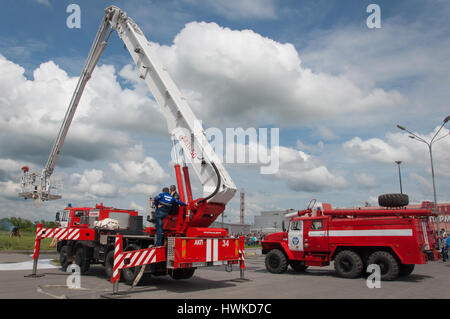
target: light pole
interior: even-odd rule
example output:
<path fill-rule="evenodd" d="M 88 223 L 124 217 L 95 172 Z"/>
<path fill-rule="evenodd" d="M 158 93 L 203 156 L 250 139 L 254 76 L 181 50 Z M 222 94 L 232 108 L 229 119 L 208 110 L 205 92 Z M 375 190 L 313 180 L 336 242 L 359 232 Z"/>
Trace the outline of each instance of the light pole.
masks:
<path fill-rule="evenodd" d="M 400 189 L 400 193 L 403 194 L 402 189 L 402 182 L 401 177 L 400 164 L 403 162 L 401 161 L 395 161 L 396 164 L 398 164 L 399 177 Z"/>
<path fill-rule="evenodd" d="M 409 137 L 412 139 L 425 143 L 428 147 L 430 155 L 431 166 L 432 178 L 433 187 L 434 201 L 434 205 L 433 210 L 437 215 L 437 201 L 434 172 L 433 158 L 432 151 L 432 144 L 450 135 L 450 133 L 440 137 L 441 138 L 435 139 L 445 124 L 450 121 L 450 116 L 447 116 L 443 121 L 443 123 L 439 129 L 430 141 L 430 142 L 425 141 L 425 140 L 413 133 L 408 130 L 404 127 L 400 125 L 397 125 L 398 128 L 411 134 Z M 437 216 L 437 231 L 439 235 L 439 216 Z M 439 244 L 439 249 L 440 247 L 440 242 Z"/>

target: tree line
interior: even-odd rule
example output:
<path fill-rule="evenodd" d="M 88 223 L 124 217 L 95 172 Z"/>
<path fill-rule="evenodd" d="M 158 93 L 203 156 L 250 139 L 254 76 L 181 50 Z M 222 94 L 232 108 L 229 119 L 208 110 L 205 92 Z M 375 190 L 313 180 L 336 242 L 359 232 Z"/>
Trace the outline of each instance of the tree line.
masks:
<path fill-rule="evenodd" d="M 11 218 L 6 218 L 0 219 L 0 230 L 9 231 L 11 231 L 12 227 L 17 226 L 22 232 L 31 231 L 35 231 L 38 224 L 40 223 L 42 224 L 44 228 L 50 228 L 57 227 L 57 226 L 56 222 L 52 221 L 47 221 L 43 220 L 37 221 L 33 221 L 19 217 L 9 217 Z"/>

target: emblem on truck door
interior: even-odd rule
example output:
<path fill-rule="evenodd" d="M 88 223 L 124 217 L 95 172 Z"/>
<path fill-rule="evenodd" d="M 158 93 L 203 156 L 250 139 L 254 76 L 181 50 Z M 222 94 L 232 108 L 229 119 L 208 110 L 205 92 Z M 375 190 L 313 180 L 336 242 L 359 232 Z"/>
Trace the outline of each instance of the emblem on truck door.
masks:
<path fill-rule="evenodd" d="M 292 242 L 294 245 L 298 245 L 299 243 L 299 238 L 298 237 L 294 237 L 292 238 Z"/>

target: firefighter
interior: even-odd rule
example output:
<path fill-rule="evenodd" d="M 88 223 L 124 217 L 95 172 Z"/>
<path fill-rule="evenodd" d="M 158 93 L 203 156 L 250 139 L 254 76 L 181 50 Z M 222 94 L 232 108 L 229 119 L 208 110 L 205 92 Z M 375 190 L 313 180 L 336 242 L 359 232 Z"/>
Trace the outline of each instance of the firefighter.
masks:
<path fill-rule="evenodd" d="M 163 219 L 166 218 L 171 209 L 174 204 L 178 204 L 186 207 L 185 203 L 172 197 L 169 192 L 169 188 L 164 187 L 159 195 L 154 198 L 154 202 L 156 209 L 155 216 L 155 221 L 157 237 L 156 246 L 162 246 Z"/>
<path fill-rule="evenodd" d="M 175 185 L 171 185 L 169 189 L 170 189 L 170 195 L 176 199 L 177 200 L 181 199 L 180 198 L 179 195 L 176 190 L 176 186 Z"/>

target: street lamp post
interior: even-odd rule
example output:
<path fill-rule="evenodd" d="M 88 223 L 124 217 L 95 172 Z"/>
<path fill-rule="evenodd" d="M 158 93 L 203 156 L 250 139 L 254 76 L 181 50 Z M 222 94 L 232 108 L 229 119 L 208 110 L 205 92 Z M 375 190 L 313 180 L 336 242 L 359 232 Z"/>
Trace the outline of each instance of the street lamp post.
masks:
<path fill-rule="evenodd" d="M 399 177 L 400 189 L 400 193 L 403 194 L 402 189 L 402 182 L 401 177 L 400 164 L 403 162 L 401 161 L 395 161 L 396 164 L 398 164 Z"/>
<path fill-rule="evenodd" d="M 434 199 L 434 205 L 433 210 L 437 215 L 437 199 L 435 183 L 435 178 L 433 160 L 432 149 L 432 145 L 436 142 L 450 135 L 450 133 L 440 137 L 441 138 L 435 139 L 445 124 L 450 121 L 450 116 L 447 116 L 443 121 L 442 125 L 430 141 L 430 142 L 425 141 L 425 140 L 413 133 L 408 130 L 404 127 L 400 125 L 397 125 L 398 128 L 411 134 L 409 137 L 412 139 L 425 143 L 428 147 L 430 155 L 431 168 L 432 178 L 433 189 Z M 437 218 L 437 231 L 439 234 L 439 215 Z M 439 244 L 439 249 L 440 247 L 440 242 Z"/>

